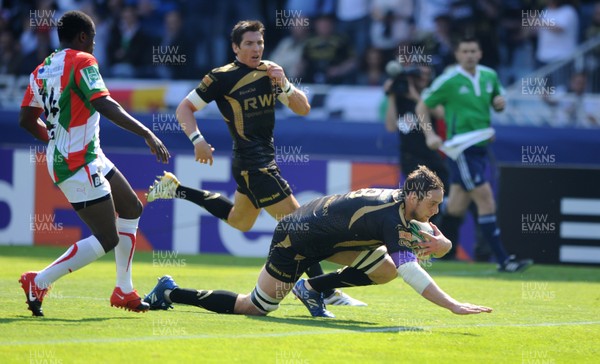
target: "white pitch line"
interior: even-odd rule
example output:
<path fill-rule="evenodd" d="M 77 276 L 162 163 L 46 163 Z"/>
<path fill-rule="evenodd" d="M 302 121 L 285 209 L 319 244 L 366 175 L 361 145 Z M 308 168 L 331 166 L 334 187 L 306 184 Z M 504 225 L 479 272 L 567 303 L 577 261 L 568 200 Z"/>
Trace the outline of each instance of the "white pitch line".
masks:
<path fill-rule="evenodd" d="M 64 340 L 30 341 L 13 342 L 5 341 L 0 341 L 0 346 L 44 345 L 65 344 L 115 343 L 136 342 L 145 342 L 171 340 L 217 339 L 233 339 L 248 338 L 253 339 L 275 337 L 303 336 L 310 335 L 327 335 L 344 333 L 347 334 L 355 333 L 398 332 L 416 332 L 429 330 L 440 329 L 503 327 L 543 327 L 566 326 L 600 325 L 600 321 L 585 321 L 583 322 L 559 322 L 508 324 L 483 324 L 461 325 L 443 325 L 416 327 L 387 327 L 361 330 L 341 329 L 331 329 L 315 331 L 306 331 L 258 334 L 236 334 L 214 335 L 207 334 L 193 335 L 180 335 L 176 336 L 166 335 L 157 335 L 138 337 L 106 338 L 95 338 Z"/>

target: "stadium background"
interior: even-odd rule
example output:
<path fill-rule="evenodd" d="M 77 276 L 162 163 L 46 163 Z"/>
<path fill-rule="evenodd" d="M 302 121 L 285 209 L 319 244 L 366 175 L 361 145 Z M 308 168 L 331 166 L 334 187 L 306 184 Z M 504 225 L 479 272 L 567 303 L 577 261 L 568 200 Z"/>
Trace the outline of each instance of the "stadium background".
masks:
<path fill-rule="evenodd" d="M 310 32 L 320 16 L 331 19 L 347 44 L 346 60 L 353 67 L 342 77 L 323 81 L 318 74 L 297 73 L 289 80 L 308 94 L 313 109 L 308 118 L 293 117 L 287 110 L 279 109 L 275 136 L 278 163 L 301 203 L 322 195 L 370 186 L 397 187 L 399 180 L 397 135 L 385 132 L 382 119 L 385 98 L 382 89 L 385 63 L 404 51 L 423 57 L 432 68 L 441 69 L 450 63 L 441 56 L 443 47 L 427 45 L 423 40 L 436 37 L 435 19 L 449 22 L 449 36 L 469 30 L 484 40 L 484 63 L 497 69 L 509 92 L 507 113 L 493 116 L 497 137 L 492 146 L 495 162 L 489 172 L 503 182 L 499 202 L 500 225 L 505 233 L 505 242 L 514 252 L 532 254 L 537 261 L 600 264 L 600 192 L 600 128 L 583 120 L 560 120 L 560 111 L 543 100 L 545 96 L 569 98 L 568 83 L 547 86 L 548 79 L 565 80 L 574 72 L 586 72 L 585 108 L 592 109 L 596 120 L 600 120 L 597 47 L 585 47 L 599 38 L 591 31 L 597 27 L 593 2 L 577 4 L 578 51 L 554 63 L 543 65 L 535 61 L 536 37 L 517 42 L 509 36 L 516 30 L 528 33 L 527 19 L 532 13 L 545 11 L 544 2 L 481 2 L 494 6 L 492 13 L 468 2 L 454 1 L 144 1 L 71 1 L 3 2 L 1 18 L 0 115 L 0 244 L 67 246 L 89 234 L 58 189 L 51 184 L 44 161 L 45 149 L 17 125 L 19 103 L 27 83 L 27 75 L 57 44 L 53 36 L 55 22 L 65 10 L 79 8 L 93 14 L 97 24 L 96 55 L 111 94 L 164 141 L 174 157 L 168 166 L 158 165 L 140 140 L 104 120 L 100 131 L 103 148 L 129 180 L 141 199 L 151 181 L 165 169 L 172 171 L 186 184 L 231 195 L 235 187 L 229 171 L 230 136 L 214 105 L 197 114 L 200 128 L 217 151 L 214 167 L 195 165 L 189 144 L 174 117 L 174 106 L 195 86 L 206 71 L 232 60 L 227 34 L 238 19 L 259 18 L 267 27 L 264 59 L 270 59 L 271 52 L 298 26 Z M 265 256 L 275 222 L 263 213 L 250 233 L 240 233 L 186 201 L 159 201 L 146 206 L 138 235 L 138 249 L 155 251 L 172 250 L 182 253 L 228 253 L 240 256 Z M 136 51 L 120 57 L 113 39 L 123 23 L 137 17 L 142 38 Z M 379 40 L 385 33 L 378 33 L 376 9 L 385 10 L 390 3 L 396 15 L 396 45 L 388 49 Z M 468 218 L 462 228 L 461 257 L 469 260 L 473 254 L 473 222 Z M 181 37 L 167 37 L 167 30 L 175 12 L 181 16 Z M 547 171 L 545 179 L 532 186 L 533 177 L 523 177 L 536 171 Z M 379 53 L 379 62 L 367 62 L 366 54 Z M 578 247 L 570 255 L 560 255 L 564 246 Z M 528 229 L 524 220 L 537 222 L 536 229 Z M 571 201 L 580 207 L 572 210 L 562 208 Z"/>

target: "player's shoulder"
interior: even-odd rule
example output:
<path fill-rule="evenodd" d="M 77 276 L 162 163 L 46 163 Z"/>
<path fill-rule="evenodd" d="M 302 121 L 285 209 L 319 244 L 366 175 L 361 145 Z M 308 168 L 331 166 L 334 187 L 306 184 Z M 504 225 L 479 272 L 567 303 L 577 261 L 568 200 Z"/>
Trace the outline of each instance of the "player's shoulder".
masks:
<path fill-rule="evenodd" d="M 90 61 L 94 63 L 98 63 L 94 55 L 84 51 L 70 49 L 65 51 L 67 57 L 71 58 L 76 62 Z"/>
<path fill-rule="evenodd" d="M 447 83 L 452 81 L 457 76 L 460 74 L 458 66 L 448 66 L 442 73 L 442 74 L 437 77 L 432 83 L 430 87 L 432 89 L 437 89 L 441 87 L 443 85 Z"/>
<path fill-rule="evenodd" d="M 239 67 L 235 62 L 233 62 L 222 66 L 218 67 L 211 70 L 211 73 L 214 74 L 225 73 L 234 71 L 240 68 Z"/>

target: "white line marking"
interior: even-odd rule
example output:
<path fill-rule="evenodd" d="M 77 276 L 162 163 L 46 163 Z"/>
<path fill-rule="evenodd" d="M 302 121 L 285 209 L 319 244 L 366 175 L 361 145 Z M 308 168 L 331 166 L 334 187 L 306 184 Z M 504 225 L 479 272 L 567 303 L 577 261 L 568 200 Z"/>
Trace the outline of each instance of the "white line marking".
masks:
<path fill-rule="evenodd" d="M 321 335 L 361 333 L 388 332 L 416 332 L 428 330 L 442 329 L 502 327 L 544 327 L 567 326 L 596 325 L 600 325 L 600 321 L 585 321 L 583 322 L 558 322 L 507 324 L 481 324 L 463 325 L 459 324 L 455 325 L 440 325 L 417 327 L 406 327 L 402 326 L 394 327 L 387 327 L 357 330 L 345 329 L 327 329 L 316 331 L 304 331 L 275 333 L 253 334 L 222 334 L 212 335 L 208 334 L 175 336 L 162 335 L 158 335 L 138 337 L 106 338 L 92 338 L 68 340 L 24 341 L 8 342 L 10 341 L 0 341 L 0 346 L 10 346 L 33 345 L 38 346 L 42 345 L 69 344 L 110 343 L 137 342 L 146 342 L 172 340 L 216 339 L 233 339 L 248 338 L 253 339 L 258 338 Z"/>

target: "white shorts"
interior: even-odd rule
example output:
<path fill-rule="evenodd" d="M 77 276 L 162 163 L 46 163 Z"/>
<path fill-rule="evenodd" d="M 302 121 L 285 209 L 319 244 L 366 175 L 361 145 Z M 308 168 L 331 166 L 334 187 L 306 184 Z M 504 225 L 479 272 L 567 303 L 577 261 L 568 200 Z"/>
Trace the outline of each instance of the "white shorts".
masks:
<path fill-rule="evenodd" d="M 94 160 L 78 170 L 75 174 L 64 181 L 58 184 L 58 186 L 64 194 L 70 203 L 80 203 L 95 200 L 106 196 L 111 193 L 111 189 L 110 184 L 105 177 L 115 165 L 102 153 Z"/>

